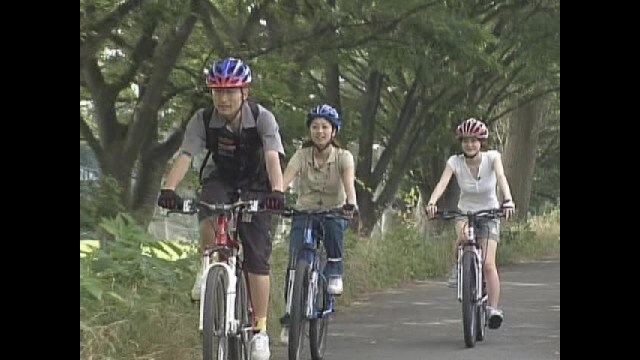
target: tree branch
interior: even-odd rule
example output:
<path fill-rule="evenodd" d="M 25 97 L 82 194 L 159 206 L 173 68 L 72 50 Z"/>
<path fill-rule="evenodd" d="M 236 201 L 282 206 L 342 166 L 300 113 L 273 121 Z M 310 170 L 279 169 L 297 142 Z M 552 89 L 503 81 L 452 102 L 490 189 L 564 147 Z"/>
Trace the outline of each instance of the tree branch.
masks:
<path fill-rule="evenodd" d="M 226 18 L 211 1 L 200 1 L 199 4 L 204 10 L 204 14 L 209 14 L 219 22 L 224 32 L 230 39 L 234 48 L 239 47 L 240 43 L 235 35 L 236 31 L 226 19 Z M 225 43 L 220 38 L 215 31 L 211 20 L 205 16 L 202 16 L 204 26 L 208 37 L 216 43 L 222 45 Z"/>
<path fill-rule="evenodd" d="M 188 86 L 176 87 L 175 85 L 171 84 L 170 85 L 170 90 L 166 92 L 161 101 L 161 107 L 165 105 L 168 101 L 175 97 L 179 95 L 190 91 L 194 89 L 193 88 L 192 86 Z"/>
<path fill-rule="evenodd" d="M 127 0 L 122 3 L 113 11 L 105 16 L 100 20 L 94 23 L 89 24 L 80 29 L 81 37 L 80 56 L 82 62 L 82 59 L 95 53 L 99 46 L 109 35 L 109 34 L 126 15 L 143 4 L 143 0 Z"/>
<path fill-rule="evenodd" d="M 512 72 L 509 77 L 504 83 L 501 89 L 499 89 L 493 98 L 490 102 L 485 113 L 484 118 L 488 117 L 492 112 L 493 110 L 498 104 L 501 99 L 500 96 L 505 93 L 507 89 L 513 82 L 520 72 L 524 70 L 524 65 L 521 65 Z"/>
<path fill-rule="evenodd" d="M 153 54 L 153 52 L 157 43 L 153 38 L 153 33 L 158 24 L 159 23 L 155 20 L 148 23 L 144 26 L 143 31 L 131 54 L 131 61 L 130 65 L 126 71 L 118 77 L 118 79 L 110 86 L 110 91 L 119 92 L 130 84 L 137 73 L 140 66 L 143 61 L 150 58 Z"/>
<path fill-rule="evenodd" d="M 263 4 L 254 6 L 241 32 L 239 39 L 239 43 L 249 45 L 250 36 L 253 31 L 258 24 L 263 15 L 273 0 L 265 0 Z"/>
<path fill-rule="evenodd" d="M 125 152 L 131 154 L 138 153 L 148 133 L 153 122 L 157 117 L 157 113 L 162 101 L 163 88 L 182 49 L 197 20 L 194 9 L 190 8 L 186 15 L 176 29 L 174 33 L 168 36 L 155 53 L 152 66 L 154 70 L 151 75 L 149 81 L 136 112 L 136 118 L 132 125 L 127 137 L 125 148 Z M 193 0 L 190 5 L 194 6 Z"/>
<path fill-rule="evenodd" d="M 517 109 L 540 97 L 552 92 L 560 91 L 560 86 L 556 86 L 558 87 L 553 87 L 539 92 L 531 96 L 517 105 L 507 109 L 501 113 L 487 120 L 487 122 L 492 122 L 497 120 Z"/>
<path fill-rule="evenodd" d="M 392 134 L 391 135 L 387 146 L 383 152 L 376 165 L 372 175 L 372 185 L 376 186 L 382 179 L 383 175 L 387 169 L 392 157 L 398 146 L 405 137 L 407 130 L 411 123 L 418 101 L 417 93 L 419 80 L 416 76 L 405 98 L 404 103 L 397 120 Z"/>
<path fill-rule="evenodd" d="M 81 114 L 80 115 L 80 132 L 84 139 L 91 148 L 94 153 L 101 163 L 104 155 L 103 149 L 99 142 L 93 134 L 93 133 Z"/>

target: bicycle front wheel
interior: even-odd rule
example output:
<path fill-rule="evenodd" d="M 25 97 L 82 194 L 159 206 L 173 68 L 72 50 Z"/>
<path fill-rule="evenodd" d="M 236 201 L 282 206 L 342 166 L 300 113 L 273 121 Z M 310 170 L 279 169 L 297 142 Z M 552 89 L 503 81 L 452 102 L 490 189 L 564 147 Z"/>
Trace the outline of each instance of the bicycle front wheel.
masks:
<path fill-rule="evenodd" d="M 228 360 L 228 355 L 229 347 L 227 334 L 225 332 L 226 296 L 227 291 L 228 277 L 224 268 L 217 266 L 211 267 L 207 275 L 203 309 L 203 360 Z"/>
<path fill-rule="evenodd" d="M 308 261 L 302 258 L 297 261 L 293 287 L 291 307 L 288 349 L 289 360 L 297 360 L 301 359 L 302 351 L 304 347 L 305 329 L 307 321 L 305 313 L 309 283 L 310 265 Z"/>
<path fill-rule="evenodd" d="M 249 342 L 253 331 L 244 331 L 248 327 L 252 327 L 251 318 L 249 312 L 249 299 L 246 279 L 244 271 L 237 271 L 236 296 L 235 315 L 239 322 L 239 331 L 236 337 L 229 339 L 229 351 L 231 360 L 249 360 Z"/>
<path fill-rule="evenodd" d="M 476 325 L 476 341 L 483 341 L 485 337 L 486 332 L 487 320 L 487 313 L 486 309 L 487 305 L 487 301 L 485 300 L 478 306 L 476 310 L 477 314 Z M 487 282 L 483 281 L 483 288 L 482 297 L 486 296 L 486 283 Z"/>
<path fill-rule="evenodd" d="M 320 318 L 315 318 L 309 321 L 309 333 L 311 356 L 313 360 L 323 360 L 329 326 L 330 313 L 326 315 Z M 329 296 L 326 292 L 326 286 L 325 281 L 322 276 L 318 276 L 318 283 L 317 287 L 318 291 L 316 298 L 317 309 L 323 310 L 327 308 L 329 304 L 327 302 Z"/>
<path fill-rule="evenodd" d="M 462 307 L 463 323 L 464 339 L 466 347 L 474 347 L 476 340 L 475 331 L 476 333 L 476 326 L 475 322 L 476 318 L 476 290 L 476 271 L 475 256 L 473 252 L 465 251 L 462 260 L 463 271 L 462 286 Z"/>

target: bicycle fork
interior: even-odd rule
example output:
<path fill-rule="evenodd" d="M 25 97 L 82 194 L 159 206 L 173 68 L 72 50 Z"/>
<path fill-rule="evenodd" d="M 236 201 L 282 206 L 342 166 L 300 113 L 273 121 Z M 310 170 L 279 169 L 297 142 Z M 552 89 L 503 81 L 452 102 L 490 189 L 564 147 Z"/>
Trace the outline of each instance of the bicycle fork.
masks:
<path fill-rule="evenodd" d="M 215 262 L 208 265 L 208 259 L 204 260 L 206 267 L 203 273 L 204 279 L 202 279 L 201 288 L 201 294 L 199 324 L 199 331 L 202 333 L 203 329 L 204 299 L 208 274 L 213 267 L 221 267 L 226 271 L 228 282 L 226 292 L 226 309 L 223 333 L 221 336 L 236 334 L 238 331 L 240 320 L 236 319 L 235 314 L 237 277 L 235 273 L 235 259 L 230 259 L 231 264 L 223 262 Z"/>
<path fill-rule="evenodd" d="M 464 270 L 463 268 L 462 259 L 465 252 L 473 253 L 473 265 L 475 268 L 476 277 L 475 275 L 475 301 L 477 305 L 479 305 L 488 299 L 488 295 L 483 294 L 483 287 L 482 285 L 484 273 L 483 275 L 482 255 L 480 251 L 476 249 L 465 251 L 463 246 L 458 246 L 457 269 L 458 274 L 457 289 L 457 297 L 458 301 L 462 302 L 463 282 Z"/>
<path fill-rule="evenodd" d="M 317 283 L 318 273 L 312 270 L 310 275 L 308 279 L 309 281 L 307 289 L 306 300 L 305 312 L 304 313 L 306 318 L 310 319 L 315 317 L 314 311 L 315 295 L 317 292 Z M 292 304 L 292 295 L 294 286 L 295 274 L 296 270 L 288 270 L 289 277 L 287 284 L 287 299 L 285 307 L 285 313 L 290 315 Z"/>
<path fill-rule="evenodd" d="M 291 268 L 288 272 L 287 292 L 286 296 L 285 313 L 285 314 L 289 315 L 291 313 L 292 299 L 293 286 L 295 278 L 295 274 L 296 270 Z"/>

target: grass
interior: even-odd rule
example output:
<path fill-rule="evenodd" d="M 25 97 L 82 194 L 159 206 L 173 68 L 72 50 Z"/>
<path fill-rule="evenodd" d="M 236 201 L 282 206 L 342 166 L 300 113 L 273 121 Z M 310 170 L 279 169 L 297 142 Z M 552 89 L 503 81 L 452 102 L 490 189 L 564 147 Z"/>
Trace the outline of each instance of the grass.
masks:
<path fill-rule="evenodd" d="M 158 258 L 172 261 L 187 258 L 189 253 L 193 250 L 193 245 L 188 243 L 181 243 L 169 241 L 163 241 L 161 240 L 157 242 L 161 250 L 147 246 L 142 246 L 143 254 L 150 256 L 153 254 L 153 256 Z M 100 247 L 99 240 L 80 240 L 80 258 L 83 258 Z M 180 255 L 172 246 L 179 248 L 182 252 Z"/>
<path fill-rule="evenodd" d="M 132 261 L 121 272 L 138 281 L 122 281 L 119 286 L 117 276 L 99 278 L 89 265 L 89 261 L 98 243 L 92 240 L 81 242 L 81 258 L 83 253 L 90 258 L 81 259 L 81 354 L 80 359 L 91 360 L 122 359 L 187 360 L 200 359 L 201 340 L 197 330 L 198 308 L 187 299 L 194 277 L 193 245 L 179 244 L 184 253 L 154 252 L 156 256 L 167 261 L 152 264 L 151 273 L 140 272 L 139 278 L 131 274 Z M 453 233 L 450 229 L 440 236 L 425 240 L 409 226 L 398 226 L 383 238 L 359 238 L 350 233 L 346 234 L 344 243 L 345 289 L 337 304 L 338 309 L 343 311 L 364 292 L 397 285 L 412 280 L 443 277 L 451 266 Z M 525 224 L 503 224 L 497 262 L 502 265 L 553 257 L 559 259 L 560 245 L 559 209 L 532 218 Z M 287 260 L 287 243 L 274 245 L 271 261 L 272 274 L 268 326 L 272 344 L 276 344 L 280 332 L 279 319 L 283 312 L 284 271 Z M 83 286 L 90 288 L 100 286 L 103 292 L 100 300 L 83 291 Z M 157 271 L 168 271 L 162 274 L 163 283 L 149 277 Z M 182 272 L 178 270 L 181 266 L 189 269 Z M 139 259 L 152 259 L 149 254 Z M 145 253 L 155 250 L 147 247 Z"/>

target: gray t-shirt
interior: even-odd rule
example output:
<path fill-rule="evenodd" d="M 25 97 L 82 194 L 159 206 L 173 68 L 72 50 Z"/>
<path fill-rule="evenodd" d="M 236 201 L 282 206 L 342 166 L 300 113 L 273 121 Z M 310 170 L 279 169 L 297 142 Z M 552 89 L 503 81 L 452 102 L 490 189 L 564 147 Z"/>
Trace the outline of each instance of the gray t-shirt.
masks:
<path fill-rule="evenodd" d="M 258 104 L 260 110 L 258 119 L 254 119 L 249 105 L 246 101 L 243 105 L 241 124 L 243 129 L 253 128 L 257 127 L 257 131 L 261 138 L 264 151 L 271 150 L 275 150 L 284 156 L 284 150 L 279 132 L 279 128 L 274 116 L 270 111 Z M 180 153 L 184 153 L 192 157 L 196 156 L 206 148 L 206 133 L 203 120 L 204 108 L 197 110 L 190 120 L 187 126 L 182 144 L 180 148 Z M 214 109 L 209 127 L 214 128 L 223 126 L 225 122 Z M 203 172 L 203 178 L 207 178 L 210 173 L 216 169 L 215 163 L 210 158 Z"/>
<path fill-rule="evenodd" d="M 472 177 L 469 167 L 467 165 L 463 154 L 451 156 L 446 163 L 453 171 L 461 191 L 458 207 L 462 212 L 471 211 L 475 211 L 493 208 L 499 208 L 496 189 L 497 183 L 497 178 L 494 169 L 494 162 L 499 153 L 493 150 L 481 152 L 481 161 L 477 177 Z"/>

